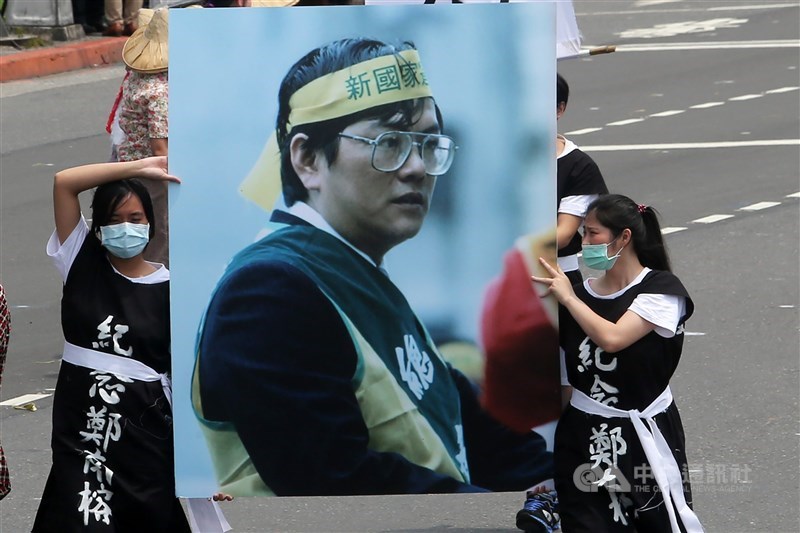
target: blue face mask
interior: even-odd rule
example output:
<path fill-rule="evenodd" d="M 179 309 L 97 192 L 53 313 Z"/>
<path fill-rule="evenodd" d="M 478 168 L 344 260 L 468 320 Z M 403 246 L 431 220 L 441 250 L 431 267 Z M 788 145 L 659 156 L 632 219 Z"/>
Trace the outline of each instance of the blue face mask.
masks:
<path fill-rule="evenodd" d="M 606 271 L 612 268 L 624 248 L 624 245 L 613 257 L 608 257 L 608 246 L 616 240 L 616 238 L 609 243 L 601 244 L 582 244 L 582 256 L 584 264 L 590 269 Z"/>
<path fill-rule="evenodd" d="M 125 259 L 134 257 L 142 253 L 149 240 L 149 224 L 136 224 L 126 222 L 107 226 L 101 226 L 100 230 L 101 238 L 101 244 L 113 255 L 120 258 Z"/>

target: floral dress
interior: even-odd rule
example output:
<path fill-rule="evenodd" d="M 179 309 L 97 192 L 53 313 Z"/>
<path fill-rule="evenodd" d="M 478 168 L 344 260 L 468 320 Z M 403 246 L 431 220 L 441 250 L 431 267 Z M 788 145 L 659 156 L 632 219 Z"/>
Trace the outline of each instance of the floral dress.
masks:
<path fill-rule="evenodd" d="M 123 83 L 122 96 L 119 107 L 119 125 L 126 137 L 119 145 L 117 150 L 119 161 L 132 161 L 155 155 L 150 146 L 151 139 L 168 139 L 168 78 L 166 72 L 148 74 L 130 71 Z M 164 264 L 169 267 L 168 244 L 168 207 L 167 184 L 161 181 L 144 180 L 143 183 L 151 196 L 155 217 L 155 233 L 144 253 L 145 260 Z"/>
<path fill-rule="evenodd" d="M 153 156 L 150 146 L 150 139 L 164 139 L 168 137 L 168 80 L 166 72 L 147 74 L 131 71 L 124 82 L 122 98 L 119 109 L 119 120 L 120 126 L 127 138 L 119 145 L 119 160 L 124 161 L 131 161 Z"/>

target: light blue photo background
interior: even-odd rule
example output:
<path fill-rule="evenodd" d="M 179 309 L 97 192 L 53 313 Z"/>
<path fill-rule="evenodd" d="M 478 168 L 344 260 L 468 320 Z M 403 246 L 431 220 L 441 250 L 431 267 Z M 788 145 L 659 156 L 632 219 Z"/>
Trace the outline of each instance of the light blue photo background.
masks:
<path fill-rule="evenodd" d="M 453 169 L 438 179 L 431 212 L 420 234 L 392 251 L 385 260 L 390 274 L 436 337 L 478 340 L 478 315 L 484 287 L 500 271 L 502 258 L 517 236 L 555 227 L 555 8 L 551 3 L 509 4 L 354 6 L 280 9 L 173 9 L 170 13 L 170 168 L 184 183 L 170 186 L 172 341 L 177 493 L 183 497 L 205 497 L 217 490 L 212 466 L 189 399 L 197 328 L 212 291 L 231 256 L 254 240 L 270 215 L 238 194 L 239 184 L 252 168 L 275 124 L 279 83 L 292 64 L 315 47 L 340 38 L 362 36 L 393 42 L 411 39 L 417 46 L 430 84 L 444 116 L 445 131 L 455 137 L 460 147 Z"/>

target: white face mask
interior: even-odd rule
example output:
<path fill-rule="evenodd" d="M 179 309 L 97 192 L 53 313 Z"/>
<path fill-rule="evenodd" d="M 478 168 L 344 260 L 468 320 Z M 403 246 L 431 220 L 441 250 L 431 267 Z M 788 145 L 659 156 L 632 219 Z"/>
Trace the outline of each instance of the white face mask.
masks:
<path fill-rule="evenodd" d="M 101 226 L 100 230 L 101 238 L 101 244 L 114 256 L 125 259 L 134 257 L 138 255 L 142 252 L 149 241 L 149 224 L 136 224 L 125 222 L 107 226 Z"/>

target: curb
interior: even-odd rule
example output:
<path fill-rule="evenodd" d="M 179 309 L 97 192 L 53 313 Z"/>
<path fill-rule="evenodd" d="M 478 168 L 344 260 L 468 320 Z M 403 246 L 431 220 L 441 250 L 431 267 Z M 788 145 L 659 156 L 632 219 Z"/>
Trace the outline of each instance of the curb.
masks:
<path fill-rule="evenodd" d="M 44 49 L 27 51 L 0 56 L 0 83 L 15 80 L 27 79 L 91 67 L 114 64 L 121 61 L 121 51 L 128 37 L 112 37 L 97 40 L 87 41 Z"/>

